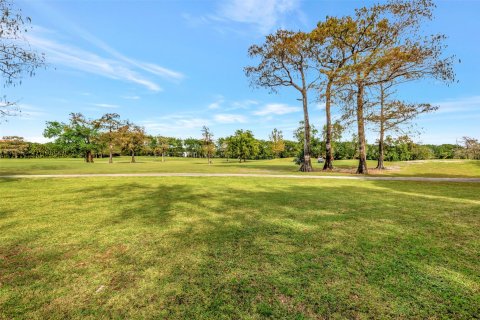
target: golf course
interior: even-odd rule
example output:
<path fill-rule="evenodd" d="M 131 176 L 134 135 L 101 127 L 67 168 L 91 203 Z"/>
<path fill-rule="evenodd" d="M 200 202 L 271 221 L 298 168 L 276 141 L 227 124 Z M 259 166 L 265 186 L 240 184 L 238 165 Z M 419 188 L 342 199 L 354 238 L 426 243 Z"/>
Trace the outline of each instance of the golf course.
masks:
<path fill-rule="evenodd" d="M 480 44 L 480 1 L 400 0 L 145 0 L 0 0 L 0 320 L 456 320 L 480 320 Z"/>
<path fill-rule="evenodd" d="M 365 318 L 476 318 L 480 310 L 480 183 L 456 182 L 380 181 L 253 177 L 103 177 L 86 176 L 74 178 L 0 178 L 1 209 L 0 218 L 0 308 L 3 319 L 123 318 L 210 319 L 259 319 L 269 317 L 280 319 Z M 156 173 L 236 173 L 299 174 L 291 159 L 238 163 L 219 159 L 210 165 L 200 159 L 157 159 L 144 157 L 132 164 L 121 158 L 111 165 L 100 159 L 88 165 L 80 159 L 6 159 L 0 161 L 1 175 L 31 174 Z M 406 163 L 394 170 L 388 170 L 381 176 L 479 177 L 479 163 L 472 161 L 435 161 L 431 167 L 428 163 Z M 346 170 L 355 162 L 338 162 Z"/>

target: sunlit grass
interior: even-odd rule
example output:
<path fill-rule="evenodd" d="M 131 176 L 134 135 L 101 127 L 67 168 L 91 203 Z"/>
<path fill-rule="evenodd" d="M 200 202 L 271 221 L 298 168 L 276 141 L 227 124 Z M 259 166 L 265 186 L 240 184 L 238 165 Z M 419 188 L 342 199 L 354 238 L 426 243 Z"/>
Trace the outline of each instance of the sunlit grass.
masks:
<path fill-rule="evenodd" d="M 236 160 L 214 159 L 213 164 L 208 165 L 206 159 L 178 158 L 167 158 L 165 162 L 161 162 L 161 158 L 147 157 L 137 157 L 137 163 L 131 164 L 128 157 L 115 158 L 114 164 L 109 164 L 107 159 L 96 159 L 94 164 L 87 164 L 81 159 L 0 159 L 0 175 L 21 174 L 63 174 L 86 173 L 162 173 L 166 172 L 179 173 L 248 173 L 271 174 L 306 174 L 298 172 L 298 166 L 293 163 L 293 159 L 255 160 L 240 163 Z M 450 177 L 480 177 L 480 161 L 456 160 L 433 160 L 429 161 L 401 162 L 386 163 L 388 170 L 381 172 L 372 170 L 371 175 L 396 176 Z M 321 171 L 323 164 L 313 163 L 315 172 L 307 174 L 320 175 L 344 175 L 354 173 L 357 165 L 357 160 L 340 160 L 335 162 L 336 171 L 327 173 Z M 376 161 L 368 161 L 368 166 L 373 169 L 376 165 Z"/>
<path fill-rule="evenodd" d="M 22 180 L 0 179 L 0 319 L 66 318 L 97 319 L 101 318 L 238 319 L 280 318 L 289 319 L 354 318 L 473 318 L 479 314 L 480 253 L 480 184 L 372 181 L 308 180 L 236 178 L 98 178 Z"/>

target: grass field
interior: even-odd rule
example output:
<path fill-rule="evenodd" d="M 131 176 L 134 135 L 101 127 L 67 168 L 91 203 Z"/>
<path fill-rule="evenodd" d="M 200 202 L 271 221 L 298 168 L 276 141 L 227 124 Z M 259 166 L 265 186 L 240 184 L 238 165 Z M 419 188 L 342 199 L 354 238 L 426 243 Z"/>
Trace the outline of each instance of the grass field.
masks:
<path fill-rule="evenodd" d="M 0 179 L 0 319 L 97 319 L 106 318 L 129 319 L 280 319 L 369 318 L 464 319 L 479 318 L 480 308 L 480 184 L 382 181 L 304 180 L 257 178 L 136 178 L 25 179 Z M 114 170 L 100 163 L 89 166 L 78 161 L 58 160 L 56 166 L 46 160 L 38 161 L 36 167 L 18 159 L 9 169 L 6 161 L 1 162 L 2 173 L 70 173 L 79 170 Z M 175 163 L 116 164 L 115 168 L 156 171 L 167 166 L 184 171 L 179 162 Z M 243 166 L 204 166 L 205 170 L 264 170 L 259 163 L 253 162 Z M 279 161 L 276 172 L 290 171 L 290 165 Z"/>
<path fill-rule="evenodd" d="M 81 159 L 0 159 L 0 175 L 23 174 L 62 174 L 85 173 L 152 173 L 169 172 L 184 173 L 188 172 L 195 173 L 251 173 L 274 174 L 299 174 L 328 175 L 342 175 L 354 173 L 357 165 L 357 160 L 345 160 L 335 161 L 336 171 L 327 173 L 322 172 L 322 164 L 314 163 L 315 173 L 299 173 L 298 166 L 293 163 L 293 159 L 282 159 L 249 161 L 240 164 L 237 160 L 214 159 L 212 165 L 208 165 L 205 159 L 179 158 L 169 158 L 163 163 L 160 158 L 146 157 L 137 157 L 138 163 L 131 164 L 128 157 L 115 158 L 113 165 L 108 163 L 108 159 L 96 159 L 94 164 L 87 164 Z M 397 162 L 385 163 L 391 170 L 380 172 L 372 170 L 372 175 L 393 176 L 451 177 L 480 177 L 480 161 L 456 160 L 431 160 L 427 161 Z M 368 161 L 369 168 L 375 168 L 376 161 Z"/>

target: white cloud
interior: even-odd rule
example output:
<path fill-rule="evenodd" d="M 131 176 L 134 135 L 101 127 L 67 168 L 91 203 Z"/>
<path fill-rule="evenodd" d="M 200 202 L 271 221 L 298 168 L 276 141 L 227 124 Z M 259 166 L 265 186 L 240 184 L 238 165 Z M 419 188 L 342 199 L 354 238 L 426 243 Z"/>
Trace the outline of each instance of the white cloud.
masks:
<path fill-rule="evenodd" d="M 178 125 L 182 128 L 200 128 L 208 123 L 210 121 L 203 119 L 192 118 L 190 119 L 180 119 L 177 121 L 177 125 Z"/>
<path fill-rule="evenodd" d="M 97 104 L 92 104 L 92 105 L 103 108 L 119 108 L 119 106 L 117 105 L 102 103 L 95 103 Z"/>
<path fill-rule="evenodd" d="M 78 27 L 79 26 L 74 26 L 73 28 L 80 37 L 94 45 L 100 48 L 114 57 L 126 63 L 144 70 L 155 75 L 160 76 L 169 80 L 180 80 L 184 78 L 183 74 L 179 72 L 151 63 L 139 61 L 128 57 L 120 53 L 101 40 L 85 30 Z"/>
<path fill-rule="evenodd" d="M 19 112 L 19 119 L 22 120 L 35 120 L 44 116 L 48 114 L 41 108 L 27 104 L 20 104 L 16 106 L 16 107 Z"/>
<path fill-rule="evenodd" d="M 229 107 L 228 110 L 245 109 L 247 109 L 253 105 L 257 105 L 259 104 L 258 101 L 249 99 L 246 100 L 239 101 L 235 101 L 233 103 L 232 101 L 230 109 Z"/>
<path fill-rule="evenodd" d="M 254 25 L 262 33 L 270 32 L 273 28 L 278 26 L 286 18 L 291 19 L 293 13 L 299 10 L 299 4 L 300 0 L 224 0 L 216 15 L 209 18 L 219 21 L 231 21 L 239 23 L 250 24 Z"/>
<path fill-rule="evenodd" d="M 258 103 L 257 101 L 250 99 L 235 101 L 226 101 L 224 97 L 220 95 L 219 95 L 216 101 L 215 101 L 207 106 L 208 109 L 213 110 L 219 109 L 221 108 L 226 111 L 231 111 L 241 109 L 247 109 L 251 107 L 253 105 L 257 105 Z"/>
<path fill-rule="evenodd" d="M 245 116 L 236 114 L 218 114 L 214 116 L 214 120 L 219 123 L 226 123 L 224 124 L 231 123 L 244 123 L 248 120 L 247 119 Z"/>
<path fill-rule="evenodd" d="M 141 99 L 140 96 L 122 96 L 123 99 L 132 100 L 139 100 Z"/>
<path fill-rule="evenodd" d="M 217 95 L 216 94 L 215 101 L 211 103 L 206 107 L 211 110 L 220 109 L 222 105 L 225 101 L 224 97 L 221 95 Z"/>
<path fill-rule="evenodd" d="M 218 102 L 214 102 L 208 105 L 207 108 L 210 109 L 219 109 L 221 104 L 221 102 L 217 101 Z"/>
<path fill-rule="evenodd" d="M 270 115 L 274 114 L 275 115 L 282 115 L 296 112 L 301 111 L 301 107 L 289 106 L 285 104 L 271 103 L 273 104 L 268 104 L 259 110 L 256 111 L 252 114 L 260 116 Z"/>
<path fill-rule="evenodd" d="M 323 102 L 319 103 L 316 104 L 316 109 L 320 110 L 324 110 L 326 108 L 326 104 Z"/>
<path fill-rule="evenodd" d="M 433 103 L 434 106 L 439 106 L 437 113 L 448 113 L 466 111 L 473 110 L 480 111 L 480 96 L 470 96 L 472 97 L 467 97 L 455 99 L 451 99 L 439 102 Z"/>
<path fill-rule="evenodd" d="M 47 54 L 49 62 L 58 64 L 81 71 L 99 75 L 112 79 L 125 81 L 135 83 L 145 87 L 149 90 L 156 92 L 162 91 L 162 88 L 154 81 L 146 76 L 145 72 L 170 80 L 175 81 L 181 80 L 184 76 L 179 72 L 162 67 L 152 63 L 143 62 L 124 56 L 101 41 L 84 32 L 78 32 L 82 37 L 106 52 L 112 57 L 101 56 L 98 54 L 64 43 L 51 39 L 54 33 L 45 31 L 42 27 L 34 29 L 38 31 L 25 35 L 31 46 Z"/>
<path fill-rule="evenodd" d="M 184 78 L 184 76 L 182 73 L 171 70 L 157 65 L 152 63 L 144 63 L 133 60 L 126 58 L 123 59 L 123 60 L 131 63 L 150 73 L 166 78 L 170 80 L 180 80 Z"/>
<path fill-rule="evenodd" d="M 200 129 L 205 125 L 209 125 L 210 121 L 207 119 L 195 117 L 194 115 L 188 114 L 173 114 L 164 116 L 151 120 L 142 121 L 139 123 L 148 130 L 154 131 L 154 133 L 165 135 L 186 136 L 189 134 L 196 133 L 196 132 L 200 133 Z"/>

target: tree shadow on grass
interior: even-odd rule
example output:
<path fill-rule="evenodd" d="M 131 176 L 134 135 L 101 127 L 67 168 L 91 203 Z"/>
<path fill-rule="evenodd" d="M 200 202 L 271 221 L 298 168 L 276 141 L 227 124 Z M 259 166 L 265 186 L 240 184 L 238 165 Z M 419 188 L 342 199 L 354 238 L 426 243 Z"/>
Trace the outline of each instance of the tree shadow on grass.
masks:
<path fill-rule="evenodd" d="M 70 166 L 58 164 L 52 165 L 54 164 L 29 164 L 27 168 L 23 167 L 4 167 L 0 165 L 0 176 L 11 175 L 22 175 L 35 174 L 42 171 L 46 171 L 50 174 L 52 170 L 53 173 L 58 172 L 64 172 L 72 169 Z"/>
<path fill-rule="evenodd" d="M 464 200 L 469 200 L 474 204 L 478 202 L 480 204 L 480 183 L 456 182 L 440 182 L 418 181 L 391 181 L 371 180 L 372 184 L 386 190 L 390 190 L 392 193 L 420 199 L 437 199 L 461 203 Z"/>
<path fill-rule="evenodd" d="M 468 268 L 475 265 L 474 252 L 463 247 L 447 248 L 455 245 L 455 240 L 471 241 L 473 226 L 455 227 L 447 214 L 458 207 L 458 202 L 448 198 L 425 198 L 420 195 L 396 193 L 392 196 L 393 185 L 383 182 L 373 183 L 376 188 L 356 182 L 321 186 L 304 182 L 278 183 L 274 180 L 233 184 L 218 178 L 149 180 L 148 182 L 116 181 L 106 185 L 72 188 L 69 198 L 90 208 L 99 208 L 96 215 L 101 215 L 92 226 L 97 229 L 97 237 L 113 238 L 90 253 L 96 257 L 91 263 L 106 286 L 105 292 L 95 295 L 79 290 L 67 283 L 71 276 L 67 270 L 60 273 L 66 286 L 73 290 L 70 296 L 54 296 L 48 307 L 38 306 L 36 316 L 50 315 L 122 317 L 133 318 L 148 313 L 148 317 L 183 318 L 251 318 L 406 317 L 466 317 L 475 315 L 474 292 L 451 279 L 443 278 L 423 267 L 441 265 L 468 280 L 476 273 Z M 12 284 L 12 289 L 30 288 L 28 283 Z M 477 207 L 467 202 L 462 208 L 471 213 Z M 15 274 L 15 269 L 7 265 L 4 270 L 7 275 Z M 50 265 L 55 271 L 54 260 L 63 260 L 53 253 Z M 459 237 L 444 238 L 445 230 Z M 81 282 L 91 283 L 90 278 L 79 278 Z M 42 282 L 32 274 L 34 283 Z M 129 305 L 120 302 L 128 299 Z M 455 260 L 462 255 L 463 261 Z"/>

